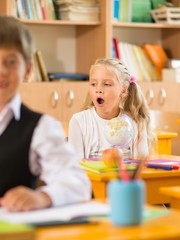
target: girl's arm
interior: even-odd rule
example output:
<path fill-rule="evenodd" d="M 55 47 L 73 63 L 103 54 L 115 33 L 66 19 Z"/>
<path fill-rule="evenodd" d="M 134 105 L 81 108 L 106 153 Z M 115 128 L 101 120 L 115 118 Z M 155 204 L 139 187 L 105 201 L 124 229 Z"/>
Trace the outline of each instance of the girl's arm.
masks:
<path fill-rule="evenodd" d="M 78 155 L 79 160 L 82 160 L 80 159 L 85 158 L 84 147 L 84 143 L 83 138 L 82 131 L 80 127 L 80 124 L 76 118 L 72 117 L 69 124 L 68 135 L 68 142 L 72 145 L 75 150 L 77 155 Z"/>

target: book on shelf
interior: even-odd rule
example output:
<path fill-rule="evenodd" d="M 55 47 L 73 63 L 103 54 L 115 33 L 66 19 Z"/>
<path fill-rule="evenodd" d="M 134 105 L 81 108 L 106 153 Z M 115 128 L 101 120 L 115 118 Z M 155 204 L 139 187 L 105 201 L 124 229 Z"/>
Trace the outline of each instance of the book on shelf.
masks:
<path fill-rule="evenodd" d="M 159 80 L 158 77 L 157 73 L 156 75 L 156 70 L 154 65 L 153 64 L 149 59 L 144 50 L 141 46 L 137 46 L 135 47 L 134 48 L 134 52 L 136 56 L 138 59 L 140 69 L 143 75 L 144 76 L 142 80 L 147 81 L 154 81 Z"/>
<path fill-rule="evenodd" d="M 31 0 L 33 1 L 32 5 L 33 3 L 35 10 L 35 17 L 37 17 L 33 19 L 35 20 L 43 20 L 43 17 L 40 4 L 39 1 L 35 0 Z"/>
<path fill-rule="evenodd" d="M 119 21 L 122 22 L 130 22 L 131 20 L 131 0 L 120 0 L 119 9 L 120 7 L 119 12 Z"/>
<path fill-rule="evenodd" d="M 152 22 L 151 11 L 150 13 L 151 7 L 151 0 L 145 0 L 147 1 L 141 0 L 131 0 L 131 12 L 130 14 L 131 22 Z"/>
<path fill-rule="evenodd" d="M 129 70 L 131 75 L 135 76 L 137 80 L 141 81 L 145 81 L 158 80 L 158 76 L 157 76 L 155 67 L 146 54 L 143 48 L 140 46 L 133 44 L 132 44 L 125 42 L 119 42 L 118 44 L 120 55 L 121 60 L 122 60 Z"/>
<path fill-rule="evenodd" d="M 27 17 L 25 9 L 25 4 L 24 6 L 23 1 L 19 0 L 16 1 L 17 16 L 22 19 L 26 19 Z M 13 7 L 12 5 L 11 7 Z"/>
<path fill-rule="evenodd" d="M 48 74 L 44 60 L 42 54 L 40 50 L 36 50 L 34 53 L 34 57 L 36 58 L 37 64 L 41 77 L 42 81 L 47 81 L 45 82 L 49 81 Z"/>
<path fill-rule="evenodd" d="M 119 7 L 120 3 L 120 0 L 113 0 L 113 20 L 115 21 L 119 21 L 119 13 L 120 5 Z"/>
<path fill-rule="evenodd" d="M 32 226 L 23 224 L 12 223 L 7 221 L 4 221 L 0 220 L 0 239 L 5 240 L 35 240 L 35 230 Z M 0 217 L 1 219 L 1 215 Z"/>
<path fill-rule="evenodd" d="M 113 45 L 115 56 L 115 58 L 120 59 L 120 52 L 119 51 L 118 42 L 117 38 L 114 37 L 113 40 Z"/>
<path fill-rule="evenodd" d="M 148 57 L 155 66 L 156 68 L 156 73 L 161 80 L 162 77 L 162 69 L 166 66 L 168 58 L 165 51 L 164 50 L 159 44 L 148 44 L 146 43 L 142 45 L 143 48 Z"/>
<path fill-rule="evenodd" d="M 13 1 L 15 0 L 11 0 L 10 5 L 10 10 L 9 8 L 10 12 L 9 15 L 14 16 L 12 17 L 18 18 L 19 16 L 18 17 L 17 5 L 17 1 L 19 0 Z"/>
<path fill-rule="evenodd" d="M 32 59 L 33 69 L 33 77 L 32 81 L 41 82 L 43 81 L 40 69 L 39 64 L 37 60 L 36 52 L 34 52 L 33 55 Z"/>
<path fill-rule="evenodd" d="M 53 72 L 48 72 L 48 77 L 50 81 L 55 81 L 63 79 L 79 80 L 81 81 L 83 80 L 87 80 L 89 79 L 89 75 L 87 74 L 73 73 L 69 73 Z"/>
<path fill-rule="evenodd" d="M 40 4 L 41 12 L 42 10 L 42 15 L 44 20 L 54 20 L 56 19 L 56 15 L 53 0 L 39 0 Z"/>

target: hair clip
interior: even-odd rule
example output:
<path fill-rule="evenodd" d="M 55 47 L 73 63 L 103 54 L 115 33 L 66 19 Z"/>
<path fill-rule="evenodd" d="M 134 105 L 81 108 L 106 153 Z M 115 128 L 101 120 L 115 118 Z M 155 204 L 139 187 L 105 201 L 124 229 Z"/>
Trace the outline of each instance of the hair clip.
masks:
<path fill-rule="evenodd" d="M 134 76 L 131 76 L 130 78 L 130 82 L 131 84 L 135 83 L 136 79 Z"/>

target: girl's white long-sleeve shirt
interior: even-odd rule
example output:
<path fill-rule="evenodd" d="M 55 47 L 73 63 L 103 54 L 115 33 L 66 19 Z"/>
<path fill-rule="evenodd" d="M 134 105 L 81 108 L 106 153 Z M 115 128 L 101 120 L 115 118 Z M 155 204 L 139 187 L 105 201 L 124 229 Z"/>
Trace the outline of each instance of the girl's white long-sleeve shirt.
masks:
<path fill-rule="evenodd" d="M 65 139 L 65 135 L 62 127 L 59 121 L 48 115 L 42 115 L 37 125 L 34 130 L 30 147 L 29 154 L 29 166 L 32 173 L 40 176 L 39 178 L 47 184 L 40 188 L 49 194 L 52 199 L 54 206 L 72 203 L 90 199 L 91 195 L 91 188 L 89 180 L 87 176 L 84 171 L 80 168 L 79 164 L 79 160 L 77 155 L 73 148 Z M 16 121 L 17 121 L 21 118 L 20 114 L 21 100 L 20 96 L 17 94 L 7 105 L 0 114 L 0 135 L 4 132 L 9 123 L 14 116 Z"/>
<path fill-rule="evenodd" d="M 78 153 L 79 159 L 86 158 L 100 157 L 105 149 L 113 147 L 113 146 L 108 140 L 105 133 L 107 126 L 108 120 L 103 119 L 97 115 L 94 107 L 90 108 L 92 109 L 88 109 L 75 114 L 72 117 L 69 124 L 68 136 L 68 140 L 71 145 L 73 145 L 77 153 Z M 138 132 L 137 125 L 133 119 L 126 115 L 132 125 L 133 129 L 133 137 L 129 144 L 122 150 L 125 152 L 130 152 L 131 156 L 148 156 L 148 147 L 146 127 L 144 126 L 142 130 L 141 130 L 139 142 L 137 143 Z"/>

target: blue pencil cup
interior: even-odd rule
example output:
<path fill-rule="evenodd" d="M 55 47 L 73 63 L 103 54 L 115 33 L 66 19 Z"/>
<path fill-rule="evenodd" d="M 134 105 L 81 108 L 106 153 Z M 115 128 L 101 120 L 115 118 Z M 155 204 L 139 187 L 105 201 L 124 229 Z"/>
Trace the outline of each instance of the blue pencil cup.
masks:
<path fill-rule="evenodd" d="M 126 182 L 119 180 L 115 180 L 108 183 L 108 197 L 110 202 L 110 206 L 111 210 L 110 217 L 111 222 L 116 225 L 137 225 L 141 223 L 143 218 L 143 210 L 145 199 L 145 185 L 143 181 L 144 180 L 138 180 L 134 181 Z"/>

